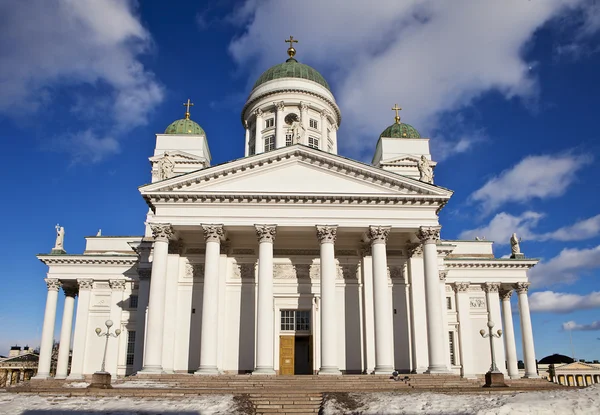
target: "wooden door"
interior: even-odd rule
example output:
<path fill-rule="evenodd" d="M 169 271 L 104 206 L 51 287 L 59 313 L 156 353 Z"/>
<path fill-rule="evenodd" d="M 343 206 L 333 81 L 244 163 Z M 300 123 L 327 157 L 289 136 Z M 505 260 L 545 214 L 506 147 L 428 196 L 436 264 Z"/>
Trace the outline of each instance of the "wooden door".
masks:
<path fill-rule="evenodd" d="M 294 354 L 295 336 L 285 336 L 281 335 L 280 338 L 280 360 L 279 375 L 294 375 Z"/>

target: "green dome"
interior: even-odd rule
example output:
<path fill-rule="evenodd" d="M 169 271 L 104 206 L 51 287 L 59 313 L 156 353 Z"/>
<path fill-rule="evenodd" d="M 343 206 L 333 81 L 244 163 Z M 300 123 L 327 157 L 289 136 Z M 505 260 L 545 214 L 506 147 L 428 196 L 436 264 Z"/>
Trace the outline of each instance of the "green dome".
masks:
<path fill-rule="evenodd" d="M 200 125 L 188 118 L 184 118 L 175 121 L 168 126 L 165 131 L 165 134 L 174 134 L 197 135 L 202 135 L 206 136 L 205 132 L 200 126 Z"/>
<path fill-rule="evenodd" d="M 285 78 L 299 78 L 313 81 L 323 86 L 327 89 L 330 90 L 329 86 L 327 82 L 320 73 L 310 66 L 300 63 L 295 58 L 289 58 L 283 63 L 274 66 L 265 71 L 254 84 L 253 89 L 271 80 Z"/>
<path fill-rule="evenodd" d="M 394 123 L 383 131 L 380 135 L 380 137 L 399 138 L 421 138 L 420 134 L 415 128 L 408 124 L 404 123 Z"/>

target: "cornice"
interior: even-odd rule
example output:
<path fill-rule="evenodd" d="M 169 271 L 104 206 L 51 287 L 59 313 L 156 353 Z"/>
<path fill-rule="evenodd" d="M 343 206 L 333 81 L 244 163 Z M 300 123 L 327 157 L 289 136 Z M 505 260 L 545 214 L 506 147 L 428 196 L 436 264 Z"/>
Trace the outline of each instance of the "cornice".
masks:
<path fill-rule="evenodd" d="M 131 266 L 136 265 L 139 259 L 137 255 L 133 256 L 114 256 L 106 257 L 102 256 L 80 255 L 38 255 L 37 258 L 46 265 L 114 265 Z"/>
<path fill-rule="evenodd" d="M 496 269 L 504 269 L 508 268 L 517 269 L 530 269 L 540 261 L 536 259 L 514 261 L 516 260 L 496 259 L 472 259 L 474 258 L 459 260 L 452 258 L 453 259 L 446 258 L 444 261 L 444 265 L 449 269 L 481 268 Z"/>
<path fill-rule="evenodd" d="M 240 117 L 243 126 L 245 118 L 244 115 L 249 107 L 253 106 L 257 102 L 265 98 L 273 95 L 277 95 L 283 93 L 297 93 L 306 95 L 316 97 L 321 99 L 330 105 L 335 111 L 337 118 L 337 124 L 340 125 L 342 120 L 341 112 L 338 106 L 335 102 L 324 96 L 315 92 L 308 91 L 303 89 L 295 88 L 278 88 L 261 94 L 249 101 L 247 101 L 242 109 Z"/>

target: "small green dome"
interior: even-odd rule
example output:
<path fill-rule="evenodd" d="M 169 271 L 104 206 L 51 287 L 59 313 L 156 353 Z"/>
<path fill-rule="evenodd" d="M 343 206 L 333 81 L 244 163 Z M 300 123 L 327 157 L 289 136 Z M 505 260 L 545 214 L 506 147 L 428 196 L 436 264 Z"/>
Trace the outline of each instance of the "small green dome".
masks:
<path fill-rule="evenodd" d="M 168 126 L 165 131 L 165 134 L 173 134 L 196 135 L 202 135 L 206 136 L 205 132 L 200 126 L 200 125 L 188 118 L 184 118 L 175 121 Z"/>
<path fill-rule="evenodd" d="M 285 78 L 299 78 L 313 81 L 323 86 L 327 89 L 330 90 L 329 86 L 327 82 L 320 73 L 310 66 L 300 63 L 295 58 L 289 58 L 283 63 L 274 66 L 265 71 L 254 84 L 253 89 L 271 80 Z"/>
<path fill-rule="evenodd" d="M 404 123 L 394 123 L 383 131 L 380 135 L 380 137 L 399 138 L 421 138 L 420 134 L 415 128 L 408 124 Z"/>

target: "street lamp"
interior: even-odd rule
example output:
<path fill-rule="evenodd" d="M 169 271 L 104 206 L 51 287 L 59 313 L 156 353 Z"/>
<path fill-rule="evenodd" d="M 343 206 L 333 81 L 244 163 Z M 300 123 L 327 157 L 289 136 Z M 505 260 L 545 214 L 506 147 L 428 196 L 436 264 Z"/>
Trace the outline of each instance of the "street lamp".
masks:
<path fill-rule="evenodd" d="M 491 365 L 489 371 L 485 374 L 486 383 L 483 387 L 503 387 L 507 386 L 504 382 L 504 376 L 500 370 L 497 367 L 495 359 L 494 337 L 499 339 L 502 335 L 502 331 L 500 328 L 495 334 L 493 331 L 494 323 L 492 320 L 488 320 L 487 324 L 488 330 L 488 334 L 485 329 L 480 329 L 480 335 L 484 338 L 489 338 L 491 354 Z"/>
<path fill-rule="evenodd" d="M 106 389 L 111 388 L 111 377 L 110 373 L 106 372 L 105 367 L 106 356 L 107 354 L 108 341 L 110 337 L 118 337 L 121 333 L 121 329 L 116 329 L 112 334 L 109 329 L 114 325 L 111 319 L 104 321 L 107 328 L 106 332 L 102 332 L 101 328 L 96 328 L 95 331 L 98 337 L 106 337 L 105 343 L 102 362 L 101 368 L 100 372 L 95 372 L 92 376 L 92 382 L 89 386 L 89 388 L 99 388 Z"/>

